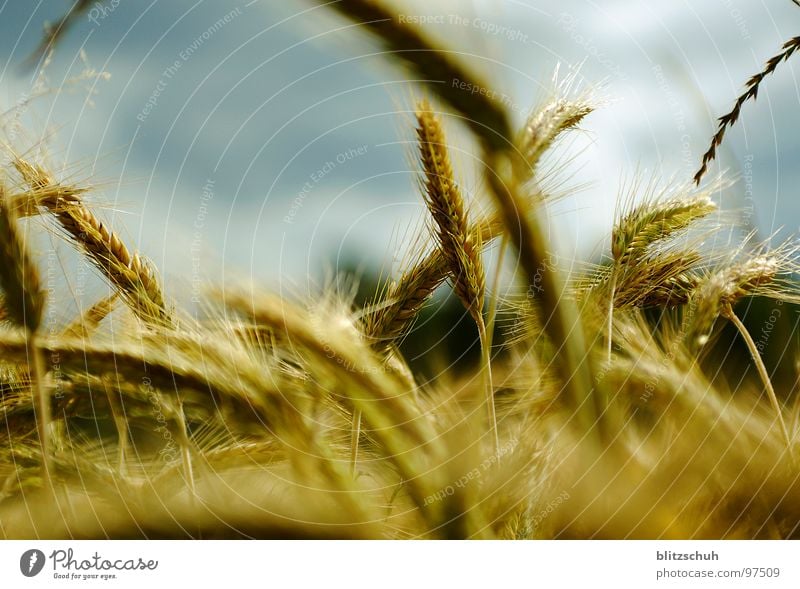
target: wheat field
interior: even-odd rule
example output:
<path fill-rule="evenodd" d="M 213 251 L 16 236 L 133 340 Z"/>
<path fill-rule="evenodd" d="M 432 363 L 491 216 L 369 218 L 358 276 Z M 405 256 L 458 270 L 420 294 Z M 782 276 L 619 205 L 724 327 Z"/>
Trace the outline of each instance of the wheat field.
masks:
<path fill-rule="evenodd" d="M 797 244 L 760 242 L 745 231 L 737 243 L 713 238 L 731 228 L 719 209 L 719 194 L 737 185 L 724 177 L 706 178 L 716 150 L 762 82 L 800 46 L 796 37 L 750 81 L 731 114 L 724 117 L 695 178 L 639 178 L 628 187 L 601 263 L 577 265 L 562 259 L 546 236 L 548 206 L 559 190 L 540 171 L 541 158 L 603 106 L 603 97 L 569 77 L 553 83 L 550 97 L 533 108 L 521 129 L 492 95 L 460 89 L 493 87 L 416 27 L 400 21 L 380 0 L 340 0 L 330 10 L 359 23 L 410 76 L 421 81 L 413 118 L 420 198 L 429 213 L 425 239 L 412 244 L 403 271 L 383 281 L 364 305 L 334 289 L 304 300 L 235 283 L 209 287 L 201 319 L 181 308 L 154 266 L 106 223 L 94 203 L 93 186 L 59 178 L 46 164 L 8 145 L 0 189 L 0 278 L 3 324 L 0 330 L 0 411 L 4 428 L 0 451 L 0 537 L 9 538 L 357 538 L 373 539 L 800 538 L 800 349 L 794 328 L 771 318 L 791 319 L 800 300 Z M 403 342 L 436 292 L 449 285 L 470 321 L 481 357 L 466 370 L 423 379 L 404 354 Z M 48 297 L 34 234 L 45 229 L 72 246 L 108 284 L 108 294 L 53 333 L 41 325 L 46 307 L 65 303 Z M 480 145 L 481 203 L 466 199 L 448 141 L 449 113 L 455 113 Z M 499 296 L 498 271 L 483 258 L 491 249 L 516 275 L 515 296 Z M 39 53 L 56 52 L 62 34 L 87 3 L 80 3 L 49 31 Z M 764 353 L 763 325 L 784 355 L 777 360 Z"/>

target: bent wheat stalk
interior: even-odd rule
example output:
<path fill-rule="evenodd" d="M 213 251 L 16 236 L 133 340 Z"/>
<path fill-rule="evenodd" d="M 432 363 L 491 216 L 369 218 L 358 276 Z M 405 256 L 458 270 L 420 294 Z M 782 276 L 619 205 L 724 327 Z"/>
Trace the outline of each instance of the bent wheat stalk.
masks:
<path fill-rule="evenodd" d="M 772 255 L 760 255 L 733 265 L 712 275 L 697 291 L 695 310 L 695 322 L 707 332 L 718 315 L 729 320 L 736 327 L 746 344 L 761 379 L 770 402 L 774 410 L 789 452 L 793 453 L 793 441 L 783 417 L 782 409 L 757 346 L 744 325 L 733 310 L 734 304 L 743 297 L 758 293 L 761 288 L 775 281 L 781 268 L 781 257 Z M 707 333 L 703 333 L 695 342 L 703 345 L 708 338 Z"/>
<path fill-rule="evenodd" d="M 567 405 L 575 410 L 581 429 L 588 434 L 604 426 L 603 418 L 605 402 L 596 392 L 581 320 L 578 311 L 558 270 L 550 261 L 551 254 L 546 245 L 538 215 L 534 215 L 528 200 L 521 197 L 517 179 L 503 179 L 495 171 L 506 168 L 497 154 L 487 154 L 486 177 L 506 226 L 506 230 L 519 253 L 519 261 L 530 284 L 541 283 L 541 295 L 539 303 L 543 314 L 545 332 L 558 347 L 556 365 L 564 388 L 563 393 Z M 599 432 L 603 437 L 608 432 Z"/>
<path fill-rule="evenodd" d="M 515 193 L 519 190 L 514 186 L 512 190 L 495 172 L 508 168 L 504 161 L 512 145 L 509 119 L 504 109 L 481 93 L 463 92 L 460 82 L 471 88 L 483 88 L 468 71 L 445 58 L 441 51 L 411 26 L 396 21 L 392 12 L 375 0 L 341 0 L 328 6 L 356 20 L 361 20 L 391 49 L 414 68 L 416 72 L 429 81 L 430 88 L 444 101 L 465 117 L 473 132 L 482 142 L 486 152 L 488 181 L 496 198 L 505 225 L 519 251 L 527 276 L 531 281 L 540 272 L 547 258 L 547 251 L 541 235 L 538 219 L 530 220 L 526 215 L 530 207 Z M 562 361 L 558 362 L 569 397 L 576 408 L 580 406 L 582 426 L 588 431 L 593 427 L 599 412 L 592 410 L 593 382 L 581 325 L 577 311 L 565 296 L 565 286 L 555 270 L 545 269 L 543 278 L 546 294 L 545 306 L 553 315 L 546 328 L 553 340 L 565 344 L 558 349 Z"/>
<path fill-rule="evenodd" d="M 229 306 L 284 335 L 291 344 L 303 348 L 315 360 L 308 365 L 318 370 L 326 370 L 349 384 L 344 389 L 354 410 L 360 411 L 364 423 L 371 427 L 371 434 L 384 450 L 386 456 L 396 467 L 413 500 L 422 513 L 439 525 L 442 506 L 425 501 L 440 483 L 417 476 L 420 468 L 425 468 L 424 463 L 442 458 L 444 452 L 439 446 L 440 441 L 431 425 L 412 402 L 411 398 L 403 388 L 405 384 L 381 368 L 379 360 L 371 350 L 343 337 L 334 330 L 328 332 L 323 326 L 317 325 L 295 306 L 271 297 L 259 297 L 258 301 L 242 294 L 226 295 L 226 302 Z"/>
<path fill-rule="evenodd" d="M 511 126 L 505 110 L 493 97 L 488 85 L 451 57 L 451 52 L 440 48 L 412 25 L 405 23 L 397 12 L 392 10 L 379 0 L 340 0 L 333 2 L 324 2 L 326 6 L 360 23 L 374 34 L 377 39 L 393 52 L 393 56 L 406 62 L 418 76 L 427 82 L 429 88 L 459 113 L 464 116 L 464 120 L 485 145 L 494 150 L 504 151 L 510 148 Z"/>
<path fill-rule="evenodd" d="M 728 319 L 736 328 L 745 342 L 758 371 L 771 405 L 774 411 L 787 447 L 789 453 L 794 459 L 793 446 L 793 440 L 783 416 L 783 410 L 777 397 L 768 372 L 759 352 L 757 344 L 753 341 L 752 337 L 745 326 L 735 313 L 730 303 L 725 303 L 722 312 L 722 316 Z"/>

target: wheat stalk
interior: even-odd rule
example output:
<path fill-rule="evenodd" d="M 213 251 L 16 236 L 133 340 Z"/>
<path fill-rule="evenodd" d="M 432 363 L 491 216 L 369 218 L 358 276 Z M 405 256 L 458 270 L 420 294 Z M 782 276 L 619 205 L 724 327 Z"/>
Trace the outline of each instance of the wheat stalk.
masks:
<path fill-rule="evenodd" d="M 777 397 L 768 372 L 757 346 L 746 327 L 734 312 L 731 303 L 725 302 L 721 311 L 722 315 L 730 321 L 736 328 L 744 340 L 755 364 L 760 377 L 779 424 L 788 451 L 790 456 L 794 457 L 793 446 L 793 438 L 789 431 L 783 415 L 783 410 Z"/>
<path fill-rule="evenodd" d="M 162 291 L 153 271 L 147 262 L 137 253 L 131 253 L 115 233 L 109 230 L 85 205 L 79 195 L 80 191 L 59 187 L 41 168 L 17 157 L 14 161 L 15 167 L 34 191 L 38 191 L 37 202 L 51 212 L 71 239 L 79 244 L 95 265 L 120 292 L 139 318 L 146 322 L 166 326 L 171 325 L 171 319 L 167 311 Z"/>
<path fill-rule="evenodd" d="M 43 477 L 48 489 L 52 489 L 51 479 L 52 465 L 52 450 L 49 430 L 51 425 L 50 402 L 44 387 L 45 370 L 41 352 L 38 346 L 36 336 L 42 320 L 45 300 L 38 271 L 27 249 L 22 236 L 19 231 L 16 218 L 8 206 L 4 186 L 0 185 L 0 286 L 5 294 L 5 308 L 8 318 L 14 323 L 25 330 L 25 353 L 31 365 L 32 387 L 36 401 L 37 427 L 42 454 Z"/>
<path fill-rule="evenodd" d="M 728 128 L 734 125 L 738 120 L 742 109 L 746 102 L 757 99 L 761 83 L 770 75 L 775 72 L 781 62 L 787 61 L 800 47 L 800 37 L 793 37 L 784 44 L 781 52 L 769 59 L 762 70 L 750 78 L 747 83 L 745 92 L 738 97 L 732 110 L 728 113 L 719 118 L 719 124 L 717 132 L 713 137 L 709 148 L 703 156 L 701 165 L 694 178 L 694 183 L 699 184 L 707 172 L 709 164 L 715 159 L 717 150 L 722 143 Z"/>
<path fill-rule="evenodd" d="M 38 271 L 30 256 L 17 226 L 17 221 L 8 207 L 4 188 L 0 184 L 0 255 L 2 259 L 0 266 L 0 284 L 5 294 L 4 302 L 8 317 L 17 325 L 25 329 L 30 334 L 36 333 L 43 317 L 44 300 Z"/>
<path fill-rule="evenodd" d="M 792 453 L 793 441 L 783 417 L 783 413 L 766 369 L 757 347 L 744 325 L 734 313 L 733 307 L 739 299 L 757 293 L 760 288 L 773 282 L 776 278 L 780 269 L 781 261 L 777 256 L 767 255 L 760 255 L 728 267 L 712 275 L 697 291 L 694 312 L 695 329 L 702 329 L 703 333 L 694 341 L 702 346 L 708 339 L 707 331 L 720 314 L 731 321 L 740 333 L 746 344 L 759 373 L 770 401 L 774 409 L 789 452 Z"/>
<path fill-rule="evenodd" d="M 581 428 L 586 432 L 598 432 L 602 438 L 608 433 L 600 430 L 605 427 L 603 418 L 604 402 L 602 390 L 596 390 L 580 316 L 574 303 L 568 295 L 568 290 L 556 267 L 550 261 L 553 256 L 544 239 L 541 221 L 533 212 L 531 203 L 520 195 L 520 184 L 516 178 L 505 179 L 494 171 L 506 168 L 497 154 L 488 154 L 486 168 L 487 181 L 499 207 L 508 234 L 519 253 L 519 261 L 530 285 L 539 284 L 541 296 L 537 300 L 545 319 L 544 330 L 553 342 L 557 342 L 556 367 L 564 387 L 562 395 L 568 405 L 575 409 Z M 597 386 L 602 389 L 602 382 Z"/>

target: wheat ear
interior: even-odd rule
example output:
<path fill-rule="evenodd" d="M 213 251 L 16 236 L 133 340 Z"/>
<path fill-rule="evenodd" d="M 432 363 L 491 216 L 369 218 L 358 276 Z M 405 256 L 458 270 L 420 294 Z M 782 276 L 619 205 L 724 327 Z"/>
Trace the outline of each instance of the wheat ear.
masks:
<path fill-rule="evenodd" d="M 98 301 L 65 328 L 62 335 L 66 337 L 88 337 L 113 310 L 116 304 L 118 297 L 117 292 L 112 294 Z"/>
<path fill-rule="evenodd" d="M 420 310 L 436 290 L 449 276 L 449 266 L 445 255 L 438 246 L 421 260 L 403 273 L 400 278 L 389 286 L 379 302 L 372 305 L 364 314 L 361 321 L 361 330 L 376 349 L 386 348 L 403 337 L 408 331 Z M 480 222 L 475 230 L 474 240 L 486 245 L 496 238 L 502 232 L 502 222 L 497 218 L 487 218 Z"/>
<path fill-rule="evenodd" d="M 475 240 L 475 233 L 470 227 L 462 195 L 455 178 L 446 143 L 446 138 L 441 122 L 433 112 L 429 103 L 423 100 L 417 106 L 417 134 L 422 170 L 422 189 L 427 207 L 433 219 L 438 246 L 446 261 L 454 286 L 454 291 L 477 325 L 482 349 L 486 379 L 490 426 L 497 450 L 499 445 L 492 387 L 487 335 L 483 312 L 485 296 L 485 274 L 481 253 L 481 243 Z"/>
<path fill-rule="evenodd" d="M 760 288 L 773 282 L 778 274 L 780 267 L 780 260 L 776 257 L 769 255 L 760 255 L 750 259 L 737 263 L 716 272 L 701 282 L 693 297 L 694 307 L 693 319 L 695 331 L 706 331 L 727 306 L 733 307 L 737 301 L 744 297 L 759 293 Z M 702 334 L 699 343 L 703 344 L 707 338 L 707 334 Z"/>
<path fill-rule="evenodd" d="M 362 317 L 362 330 L 374 348 L 385 348 L 401 338 L 406 333 L 424 304 L 438 287 L 447 279 L 447 273 L 442 254 L 437 250 L 403 273 L 399 280 L 390 285 L 379 303 L 375 304 Z"/>
<path fill-rule="evenodd" d="M 49 399 L 44 388 L 45 369 L 41 351 L 38 346 L 36 336 L 42 320 L 45 300 L 38 271 L 26 248 L 23 238 L 19 231 L 16 218 L 8 206 L 4 187 L 0 184 L 0 285 L 5 294 L 5 306 L 8 318 L 14 323 L 25 330 L 26 355 L 31 367 L 32 387 L 35 399 L 37 430 L 42 453 L 43 479 L 51 490 L 52 457 L 50 437 L 51 412 Z"/>
<path fill-rule="evenodd" d="M 51 185 L 37 188 L 32 188 L 20 193 L 9 194 L 8 198 L 9 206 L 19 218 L 34 216 L 39 214 L 41 210 L 40 206 L 46 202 L 66 202 L 81 194 L 88 192 L 87 188 L 69 187 L 57 185 Z"/>
<path fill-rule="evenodd" d="M 698 220 L 709 215 L 718 208 L 706 193 L 695 196 L 671 199 L 660 202 L 647 202 L 633 209 L 630 213 L 626 214 L 614 228 L 612 234 L 612 254 L 615 261 L 623 265 L 639 259 L 647 253 L 648 247 L 659 241 L 666 240 Z"/>
<path fill-rule="evenodd" d="M 781 62 L 787 61 L 800 47 L 800 37 L 793 37 L 783 45 L 782 51 L 768 60 L 761 72 L 751 77 L 746 84 L 746 90 L 737 99 L 733 108 L 730 112 L 719 118 L 719 124 L 717 132 L 713 137 L 709 148 L 703 156 L 700 168 L 694 177 L 694 183 L 699 184 L 707 172 L 709 164 L 715 159 L 717 150 L 723 141 L 727 130 L 737 122 L 744 104 L 748 101 L 757 99 L 760 86 L 764 79 L 776 71 Z"/>
<path fill-rule="evenodd" d="M 485 275 L 480 252 L 480 244 L 476 243 L 474 233 L 469 226 L 463 198 L 456 181 L 446 145 L 446 141 L 442 125 L 425 100 L 418 104 L 417 117 L 417 133 L 423 176 L 423 192 L 426 204 L 434 222 L 437 242 L 453 278 L 454 291 L 476 322 L 482 317 L 485 289 Z"/>
<path fill-rule="evenodd" d="M 83 202 L 78 192 L 67 189 L 55 190 L 57 184 L 39 167 L 18 158 L 14 160 L 15 167 L 33 190 L 40 191 L 43 195 L 38 198 L 38 203 L 52 213 L 72 240 L 79 244 L 94 264 L 119 291 L 140 319 L 146 322 L 169 327 L 172 321 L 167 311 L 162 291 L 153 271 L 147 262 L 137 253 L 131 253 L 122 241 L 99 220 Z"/>
<path fill-rule="evenodd" d="M 700 281 L 695 269 L 703 259 L 698 252 L 688 250 L 662 252 L 656 255 L 636 259 L 636 263 L 629 263 L 620 269 L 614 269 L 612 295 L 614 308 L 642 307 L 670 307 L 687 303 Z"/>
<path fill-rule="evenodd" d="M 517 140 L 517 145 L 525 164 L 524 168 L 518 172 L 520 180 L 532 177 L 543 155 L 563 132 L 576 128 L 594 110 L 594 106 L 586 99 L 581 99 L 573 101 L 558 97 L 535 112 L 529 117 L 521 131 Z"/>

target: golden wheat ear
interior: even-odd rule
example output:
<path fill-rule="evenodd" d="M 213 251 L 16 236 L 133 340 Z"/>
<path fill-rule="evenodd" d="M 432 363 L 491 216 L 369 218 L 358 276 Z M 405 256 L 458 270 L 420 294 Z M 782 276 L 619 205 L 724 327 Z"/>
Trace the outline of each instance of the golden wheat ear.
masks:
<path fill-rule="evenodd" d="M 36 409 L 36 421 L 42 456 L 43 478 L 48 488 L 52 489 L 50 478 L 52 473 L 52 450 L 50 440 L 51 415 L 50 402 L 44 383 L 45 373 L 43 358 L 36 341 L 36 337 L 43 317 L 45 298 L 38 271 L 28 251 L 22 235 L 19 231 L 16 217 L 8 205 L 4 187 L 0 184 L 0 286 L 5 294 L 5 308 L 8 319 L 25 331 L 26 351 L 27 362 L 31 369 L 31 381 Z"/>
<path fill-rule="evenodd" d="M 608 296 L 607 325 L 607 361 L 611 358 L 611 335 L 613 331 L 614 309 L 630 307 L 653 307 L 668 308 L 687 303 L 698 283 L 696 269 L 701 261 L 700 255 L 684 247 L 668 250 L 669 241 L 718 210 L 710 195 L 726 185 L 720 182 L 698 191 L 689 185 L 680 185 L 657 189 L 654 180 L 646 187 L 643 194 L 639 194 L 640 182 L 634 184 L 631 197 L 642 200 L 621 215 L 612 230 L 611 245 L 612 265 L 601 269 L 591 289 L 603 296 Z"/>
<path fill-rule="evenodd" d="M 369 307 L 364 310 L 361 321 L 361 330 L 375 349 L 384 350 L 400 340 L 408 333 L 418 314 L 434 293 L 447 280 L 450 270 L 447 258 L 441 248 L 436 247 L 427 255 L 404 271 L 399 279 L 391 282 Z M 474 229 L 473 240 L 486 246 L 502 234 L 502 223 L 495 215 L 481 220 Z"/>
<path fill-rule="evenodd" d="M 454 285 L 455 292 L 472 317 L 477 321 L 482 315 L 485 290 L 485 275 L 479 248 L 474 239 L 474 232 L 469 225 L 462 194 L 455 178 L 446 143 L 445 135 L 440 121 L 426 101 L 420 101 L 416 115 L 417 121 L 417 135 L 423 176 L 422 181 L 422 190 L 428 210 L 433 220 L 438 247 L 446 260 Z"/>
<path fill-rule="evenodd" d="M 116 292 L 98 301 L 78 317 L 64 329 L 62 335 L 66 337 L 88 337 L 97 329 L 100 324 L 114 309 L 119 296 Z"/>
<path fill-rule="evenodd" d="M 777 277 L 782 268 L 779 257 L 766 254 L 732 263 L 728 266 L 712 273 L 701 282 L 692 298 L 693 311 L 692 316 L 693 330 L 698 336 L 696 344 L 704 344 L 711 326 L 724 310 L 735 305 L 741 298 L 767 293 L 766 289 Z"/>
<path fill-rule="evenodd" d="M 433 220 L 438 246 L 447 264 L 454 287 L 454 291 L 477 325 L 483 354 L 490 430 L 494 438 L 495 450 L 499 450 L 499 442 L 491 379 L 489 343 L 483 313 L 485 294 L 485 274 L 481 252 L 482 246 L 474 228 L 470 226 L 462 194 L 455 178 L 447 147 L 445 134 L 441 122 L 432 110 L 430 104 L 423 100 L 416 106 L 417 134 L 422 172 L 422 189 L 428 210 Z"/>
<path fill-rule="evenodd" d="M 615 262 L 623 265 L 634 262 L 644 256 L 650 247 L 658 242 L 666 240 L 716 211 L 717 207 L 706 192 L 662 201 L 648 202 L 636 207 L 622 218 L 615 226 L 612 233 L 612 255 Z"/>
<path fill-rule="evenodd" d="M 800 37 L 793 37 L 784 44 L 781 52 L 769 59 L 762 70 L 750 78 L 747 83 L 745 92 L 738 97 L 731 111 L 719 118 L 718 130 L 713 137 L 709 148 L 703 156 L 701 165 L 694 178 L 694 183 L 699 184 L 707 172 L 709 164 L 716 158 L 717 149 L 723 142 L 727 129 L 733 126 L 739 119 L 743 106 L 750 100 L 756 101 L 760 87 L 765 78 L 774 73 L 782 62 L 787 61 L 800 47 Z"/>
<path fill-rule="evenodd" d="M 422 308 L 436 290 L 447 278 L 447 270 L 438 248 L 434 253 L 426 257 L 419 263 L 412 266 L 402 274 L 399 280 L 392 282 L 385 290 L 383 296 L 365 311 L 361 321 L 363 332 L 372 346 L 380 350 L 390 347 L 407 333 Z"/>
<path fill-rule="evenodd" d="M 119 292 L 140 319 L 146 323 L 164 326 L 172 326 L 172 318 L 166 307 L 162 289 L 150 264 L 137 253 L 131 253 L 119 237 L 94 215 L 80 197 L 81 191 L 59 185 L 43 169 L 20 158 L 15 158 L 14 165 L 23 179 L 35 193 L 38 205 L 43 207 L 55 217 L 69 238 L 83 250 L 96 267 Z"/>
<path fill-rule="evenodd" d="M 600 101 L 589 90 L 575 91 L 578 71 L 574 71 L 562 81 L 558 82 L 558 69 L 554 76 L 555 95 L 539 107 L 533 110 L 517 136 L 516 145 L 522 159 L 514 163 L 521 164 L 516 172 L 519 180 L 523 181 L 532 178 L 543 156 L 565 132 L 577 128 L 585 118 L 595 110 Z"/>

